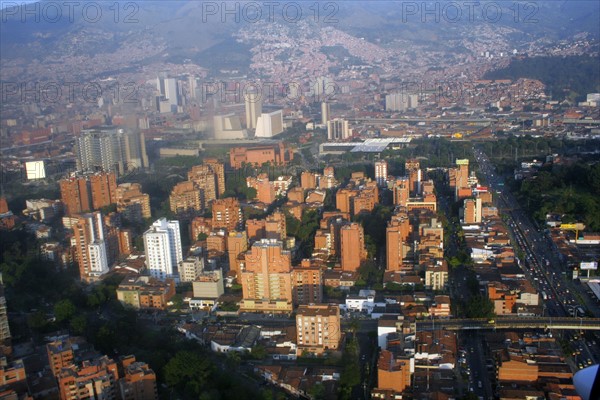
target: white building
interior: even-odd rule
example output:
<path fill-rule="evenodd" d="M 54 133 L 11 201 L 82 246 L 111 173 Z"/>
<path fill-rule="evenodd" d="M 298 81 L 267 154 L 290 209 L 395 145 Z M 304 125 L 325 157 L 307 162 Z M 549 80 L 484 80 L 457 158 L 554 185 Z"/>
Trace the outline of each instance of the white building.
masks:
<path fill-rule="evenodd" d="M 327 122 L 327 126 L 328 140 L 345 140 L 351 137 L 351 132 L 348 121 L 341 119 L 337 118 Z"/>
<path fill-rule="evenodd" d="M 375 161 L 375 179 L 376 181 L 379 186 L 386 186 L 388 173 L 388 164 L 385 160 Z"/>
<path fill-rule="evenodd" d="M 146 259 L 146 264 L 151 276 L 164 281 L 166 278 L 177 277 L 177 268 L 179 264 L 183 259 L 179 221 L 167 221 L 164 217 L 152 223 L 154 224 L 144 234 L 144 240 Z"/>
<path fill-rule="evenodd" d="M 204 268 L 204 259 L 197 256 L 192 256 L 187 258 L 179 263 L 179 274 L 180 282 L 192 282 L 203 272 Z"/>
<path fill-rule="evenodd" d="M 44 161 L 42 160 L 40 161 L 31 161 L 25 162 L 25 168 L 27 180 L 32 180 L 43 179 L 46 177 Z"/>
<path fill-rule="evenodd" d="M 108 256 L 105 239 L 104 225 L 102 219 L 102 214 L 98 212 L 82 214 L 74 228 L 74 235 L 71 242 L 76 246 L 82 249 L 79 261 L 80 265 L 80 270 L 93 281 L 109 271 Z"/>
<path fill-rule="evenodd" d="M 241 124 L 238 116 L 233 113 L 223 115 L 218 115 L 214 116 L 213 120 L 214 128 L 214 139 L 223 139 L 227 140 L 236 139 L 242 139 L 247 137 L 247 129 L 242 129 Z"/>
<path fill-rule="evenodd" d="M 330 119 L 330 104 L 326 102 L 322 102 L 321 105 L 321 124 L 325 126 Z"/>
<path fill-rule="evenodd" d="M 262 94 L 254 92 L 245 95 L 245 107 L 246 121 L 247 129 L 256 129 L 259 117 L 262 113 Z"/>
<path fill-rule="evenodd" d="M 262 113 L 258 119 L 256 124 L 256 128 L 255 137 L 260 137 L 269 138 L 277 135 L 283 132 L 284 127 L 283 122 L 283 114 L 282 110 L 278 110 L 270 113 Z"/>
<path fill-rule="evenodd" d="M 375 306 L 375 296 L 376 292 L 373 290 L 360 290 L 358 296 L 347 296 L 345 304 L 348 311 L 356 311 L 361 312 L 365 311 L 370 314 Z"/>

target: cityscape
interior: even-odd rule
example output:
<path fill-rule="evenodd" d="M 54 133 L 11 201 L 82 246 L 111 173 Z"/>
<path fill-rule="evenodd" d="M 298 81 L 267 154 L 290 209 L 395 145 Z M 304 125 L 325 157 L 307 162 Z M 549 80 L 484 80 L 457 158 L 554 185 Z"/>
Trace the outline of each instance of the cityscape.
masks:
<path fill-rule="evenodd" d="M 316 1 L 312 2 L 194 1 L 42 1 L 0 1 L 0 400 L 306 399 L 311 400 L 596 400 L 600 394 L 600 3 L 585 1 Z"/>

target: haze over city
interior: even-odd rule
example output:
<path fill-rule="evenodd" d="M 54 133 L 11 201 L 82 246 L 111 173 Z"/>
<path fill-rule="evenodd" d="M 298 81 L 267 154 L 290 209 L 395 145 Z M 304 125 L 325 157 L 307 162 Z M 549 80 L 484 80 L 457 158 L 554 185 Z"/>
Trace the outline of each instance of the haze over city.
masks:
<path fill-rule="evenodd" d="M 588 1 L 113 1 L 0 1 L 0 399 L 312 399 L 572 399 L 593 400 L 599 397 L 600 327 L 600 3 Z"/>

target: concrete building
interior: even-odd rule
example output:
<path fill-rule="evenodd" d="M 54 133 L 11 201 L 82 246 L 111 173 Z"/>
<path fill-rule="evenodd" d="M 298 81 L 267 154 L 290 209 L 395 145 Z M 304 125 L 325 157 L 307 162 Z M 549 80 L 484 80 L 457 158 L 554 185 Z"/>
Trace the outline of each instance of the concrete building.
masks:
<path fill-rule="evenodd" d="M 221 228 L 225 229 L 229 232 L 234 231 L 238 228 L 242 221 L 242 214 L 239 202 L 236 198 L 226 198 L 217 200 L 212 203 L 212 228 L 215 229 Z"/>
<path fill-rule="evenodd" d="M 72 240 L 75 247 L 76 258 L 79 268 L 80 278 L 87 282 L 92 282 L 97 280 L 109 271 L 109 252 L 107 240 L 107 230 L 100 212 L 83 214 L 78 217 L 77 222 L 73 229 L 74 234 Z"/>
<path fill-rule="evenodd" d="M 80 353 L 94 354 L 92 346 L 87 343 L 83 337 L 68 337 L 59 339 L 46 344 L 46 352 L 49 362 L 50 370 L 55 377 L 58 377 L 62 369 L 68 367 L 76 362 L 76 353 L 82 354 Z"/>
<path fill-rule="evenodd" d="M 386 270 L 391 271 L 401 271 L 403 268 L 403 261 L 409 250 L 408 238 L 411 228 L 407 214 L 401 213 L 393 216 L 389 222 L 386 231 Z"/>
<path fill-rule="evenodd" d="M 242 139 L 247 138 L 248 134 L 246 129 L 242 129 L 240 119 L 233 113 L 223 115 L 217 115 L 213 117 L 214 135 L 215 139 L 225 140 Z"/>
<path fill-rule="evenodd" d="M 247 251 L 248 247 L 248 237 L 245 231 L 230 231 L 227 237 L 227 250 L 229 262 L 229 270 L 237 276 L 239 276 L 241 265 L 243 262 L 243 254 Z"/>
<path fill-rule="evenodd" d="M 151 217 L 150 198 L 148 194 L 142 193 L 140 184 L 136 183 L 122 183 L 116 187 L 116 195 L 117 211 L 123 214 L 126 220 L 141 223 L 143 219 Z"/>
<path fill-rule="evenodd" d="M 378 185 L 384 188 L 387 184 L 388 170 L 388 165 L 387 161 L 383 160 L 379 160 L 375 162 L 375 179 Z"/>
<path fill-rule="evenodd" d="M 152 369 L 145 363 L 136 361 L 135 356 L 124 356 L 121 361 L 124 376 L 118 382 L 118 390 L 121 400 L 158 400 L 158 396 L 156 380 L 156 375 Z"/>
<path fill-rule="evenodd" d="M 341 267 L 343 271 L 357 271 L 360 266 L 362 261 L 366 260 L 367 256 L 364 239 L 364 232 L 362 226 L 357 223 L 351 223 L 343 226 L 340 230 L 341 257 Z"/>
<path fill-rule="evenodd" d="M 216 197 L 220 198 L 225 191 L 225 171 L 224 164 L 216 158 L 204 158 L 203 164 L 207 166 L 211 169 L 215 176 L 216 182 Z"/>
<path fill-rule="evenodd" d="M 293 160 L 293 150 L 286 147 L 282 141 L 276 144 L 252 147 L 235 147 L 230 150 L 230 164 L 232 168 L 237 169 L 241 168 L 245 164 L 260 166 L 265 163 L 268 162 L 274 165 L 285 165 Z"/>
<path fill-rule="evenodd" d="M 482 222 L 482 199 L 478 197 L 479 198 L 473 199 L 465 199 L 464 202 L 463 212 L 464 214 L 463 220 L 464 224 L 476 224 Z"/>
<path fill-rule="evenodd" d="M 350 130 L 348 121 L 338 118 L 336 118 L 327 122 L 327 126 L 328 140 L 333 141 L 345 140 L 350 138 L 352 134 L 351 130 Z"/>
<path fill-rule="evenodd" d="M 162 77 L 158 76 L 156 81 L 157 85 L 157 91 L 160 97 L 165 101 L 168 106 L 169 112 L 177 111 L 177 106 L 181 104 L 180 94 L 178 82 L 175 78 Z"/>
<path fill-rule="evenodd" d="M 224 280 L 221 268 L 213 271 L 205 271 L 198 275 L 192 283 L 193 291 L 193 297 L 196 299 L 210 299 L 214 301 L 224 294 Z"/>
<path fill-rule="evenodd" d="M 321 124 L 326 126 L 330 119 L 331 112 L 330 111 L 330 104 L 324 101 L 321 104 Z"/>
<path fill-rule="evenodd" d="M 144 135 L 138 132 L 129 131 L 121 128 L 108 126 L 94 129 L 83 130 L 80 135 L 76 140 L 74 151 L 76 155 L 77 169 L 80 172 L 96 171 L 101 170 L 107 172 L 114 172 L 119 174 L 139 168 L 145 168 L 149 166 L 145 143 Z"/>
<path fill-rule="evenodd" d="M 295 305 L 304 304 L 317 304 L 323 302 L 323 273 L 320 267 L 310 265 L 310 260 L 303 260 L 301 267 L 294 267 L 292 273 L 293 295 L 293 301 Z"/>
<path fill-rule="evenodd" d="M 161 218 L 153 223 L 153 224 L 144 234 L 144 241 L 147 267 L 151 276 L 163 281 L 167 278 L 176 276 L 178 263 L 183 260 L 179 221 L 168 221 L 164 218 Z"/>
<path fill-rule="evenodd" d="M 262 114 L 262 93 L 252 92 L 245 95 L 245 107 L 246 123 L 247 129 L 257 129 L 257 122 L 259 118 Z"/>
<path fill-rule="evenodd" d="M 390 390 L 398 394 L 402 393 L 411 386 L 411 377 L 414 370 L 414 358 L 404 357 L 397 357 L 390 351 L 386 350 L 382 350 L 379 356 L 377 367 L 378 384 L 377 387 L 378 390 Z"/>
<path fill-rule="evenodd" d="M 117 364 L 111 359 L 105 356 L 88 361 L 84 361 L 81 366 L 73 365 L 68 366 L 62 369 L 57 378 L 61 400 L 75 400 L 87 398 L 100 399 L 117 399 L 117 394 L 116 383 L 119 377 Z"/>
<path fill-rule="evenodd" d="M 425 270 L 425 285 L 432 290 L 443 290 L 447 284 L 448 278 L 448 268 L 446 260 L 439 260 L 433 265 L 428 265 Z"/>
<path fill-rule="evenodd" d="M 196 256 L 190 256 L 180 262 L 178 268 L 179 274 L 179 278 L 180 282 L 192 282 L 203 272 L 204 268 L 204 259 Z"/>
<path fill-rule="evenodd" d="M 342 336 L 341 334 L 340 313 L 338 305 L 302 305 L 297 308 L 296 317 L 297 339 L 297 355 L 301 355 L 304 353 L 319 355 L 329 351 L 337 350 Z"/>
<path fill-rule="evenodd" d="M 395 180 L 392 185 L 393 199 L 395 205 L 406 206 L 410 198 L 410 183 L 408 178 L 404 177 Z"/>
<path fill-rule="evenodd" d="M 59 183 L 61 195 L 61 200 L 65 206 L 65 215 L 72 215 L 95 210 L 116 203 L 116 177 L 114 173 L 110 173 L 98 172 L 100 173 L 76 175 L 61 180 Z"/>
<path fill-rule="evenodd" d="M 193 210 L 200 211 L 204 209 L 204 203 L 200 188 L 192 181 L 183 181 L 174 186 L 169 197 L 170 209 L 175 213 L 185 212 L 189 210 Z"/>
<path fill-rule="evenodd" d="M 4 356 L 8 355 L 12 353 L 11 342 L 11 336 L 9 324 L 8 320 L 7 307 L 6 299 L 4 291 L 4 286 L 2 278 L 2 274 L 0 272 L 0 356 Z"/>
<path fill-rule="evenodd" d="M 262 113 L 258 119 L 257 122 L 255 134 L 255 137 L 260 138 L 270 138 L 279 134 L 283 132 L 284 128 L 283 121 L 283 114 L 282 110 L 278 110 L 270 113 Z"/>
<path fill-rule="evenodd" d="M 205 164 L 193 166 L 192 168 L 188 173 L 188 180 L 194 183 L 200 194 L 202 209 L 207 208 L 212 201 L 216 200 L 217 196 L 217 176 L 213 170 L 214 166 Z"/>
<path fill-rule="evenodd" d="M 291 312 L 293 308 L 293 303 L 291 275 L 291 253 L 283 248 L 283 242 L 275 240 L 263 239 L 254 243 L 250 250 L 246 252 L 240 275 L 243 293 L 243 298 L 240 304 L 240 310 L 251 311 L 282 312 Z"/>
<path fill-rule="evenodd" d="M 167 308 L 167 304 L 175 294 L 175 283 L 173 279 L 166 279 L 162 281 L 152 277 L 131 275 L 126 277 L 119 285 L 116 291 L 118 300 L 124 305 L 138 310 L 142 309 L 149 310 L 163 310 Z"/>

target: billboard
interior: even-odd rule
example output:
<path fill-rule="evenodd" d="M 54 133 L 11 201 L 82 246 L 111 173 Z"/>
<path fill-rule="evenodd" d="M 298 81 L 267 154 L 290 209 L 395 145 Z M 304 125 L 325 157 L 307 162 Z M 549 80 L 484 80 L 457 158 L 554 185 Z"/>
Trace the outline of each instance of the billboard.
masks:
<path fill-rule="evenodd" d="M 592 262 L 581 262 L 580 265 L 580 269 L 583 270 L 597 270 L 598 266 L 598 262 L 594 262 L 596 261 Z"/>

